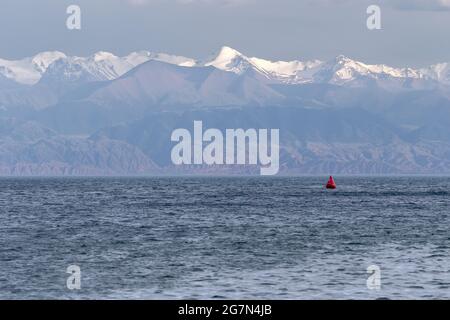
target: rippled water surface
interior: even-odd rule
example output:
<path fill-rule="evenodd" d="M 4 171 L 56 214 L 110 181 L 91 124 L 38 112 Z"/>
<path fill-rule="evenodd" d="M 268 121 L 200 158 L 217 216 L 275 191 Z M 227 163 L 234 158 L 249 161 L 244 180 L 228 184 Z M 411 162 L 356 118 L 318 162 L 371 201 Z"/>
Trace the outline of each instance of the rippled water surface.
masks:
<path fill-rule="evenodd" d="M 132 298 L 136 299 L 181 298 L 305 299 L 346 298 L 365 299 L 450 298 L 450 178 L 369 178 L 337 177 L 338 189 L 331 192 L 322 188 L 328 178 L 292 178 L 0 178 L 0 299 L 48 298 L 103 299 Z M 71 291 L 66 288 L 67 266 L 75 264 L 80 266 L 82 274 L 81 290 Z M 381 290 L 369 290 L 366 285 L 368 266 L 374 264 L 381 268 Z"/>

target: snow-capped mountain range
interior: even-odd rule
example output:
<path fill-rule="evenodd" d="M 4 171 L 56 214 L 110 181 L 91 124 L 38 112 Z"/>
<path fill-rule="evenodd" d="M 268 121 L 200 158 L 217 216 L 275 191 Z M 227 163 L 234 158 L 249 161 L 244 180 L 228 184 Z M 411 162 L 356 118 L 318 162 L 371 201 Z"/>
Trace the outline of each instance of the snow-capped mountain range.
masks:
<path fill-rule="evenodd" d="M 179 56 L 165 54 L 153 53 L 146 51 L 135 52 L 123 57 L 118 57 L 111 53 L 101 51 L 87 57 L 68 56 L 61 52 L 57 51 L 41 52 L 33 57 L 13 61 L 0 59 L 0 74 L 9 79 L 21 84 L 32 85 L 38 83 L 45 74 L 52 75 L 57 75 L 67 80 L 80 79 L 85 78 L 93 81 L 112 80 L 117 78 L 137 66 L 150 60 L 160 61 L 181 66 L 192 66 L 196 64 L 195 60 Z"/>
<path fill-rule="evenodd" d="M 68 56 L 61 52 L 44 52 L 32 57 L 14 61 L 0 59 L 0 175 L 64 175 L 171 174 L 180 172 L 172 164 L 170 157 L 170 133 L 177 128 L 190 128 L 195 120 L 201 120 L 210 128 L 280 128 L 280 171 L 287 173 L 413 174 L 450 174 L 450 63 L 443 63 L 420 69 L 391 67 L 384 65 L 370 65 L 340 55 L 328 61 L 273 61 L 247 56 L 229 47 L 223 47 L 219 52 L 203 60 L 145 51 L 134 52 L 122 57 L 106 52 L 98 52 L 88 57 Z M 221 168 L 186 168 L 186 173 L 220 173 Z"/>
<path fill-rule="evenodd" d="M 253 57 L 248 57 L 236 50 L 229 47 L 222 47 L 219 52 L 208 59 L 198 60 L 180 56 L 144 51 L 134 52 L 122 58 L 108 52 L 98 52 L 88 57 L 68 56 L 61 52 L 56 51 L 40 53 L 32 57 L 14 61 L 10 60 L 0 59 L 0 75 L 5 80 L 10 80 L 18 84 L 33 85 L 41 80 L 50 81 L 100 81 L 116 79 L 142 63 L 153 60 L 185 67 L 212 67 L 240 75 L 251 72 L 262 80 L 271 83 L 293 84 L 316 83 L 325 83 L 341 85 L 349 84 L 358 85 L 360 79 L 377 81 L 390 80 L 434 81 L 441 84 L 450 85 L 450 63 L 442 63 L 421 69 L 405 68 L 396 68 L 385 65 L 371 65 L 356 61 L 344 56 L 339 56 L 329 61 L 321 61 L 317 60 L 307 61 L 296 60 L 292 61 L 274 61 Z"/>

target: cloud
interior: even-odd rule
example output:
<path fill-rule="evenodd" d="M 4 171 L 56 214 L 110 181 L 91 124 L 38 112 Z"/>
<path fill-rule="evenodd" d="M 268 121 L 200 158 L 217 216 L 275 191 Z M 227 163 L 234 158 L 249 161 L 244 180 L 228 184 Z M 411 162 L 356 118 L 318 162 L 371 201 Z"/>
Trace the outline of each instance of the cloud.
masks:
<path fill-rule="evenodd" d="M 178 3 L 189 4 L 199 3 L 208 4 L 228 5 L 234 5 L 243 4 L 251 2 L 251 0 L 177 0 Z"/>
<path fill-rule="evenodd" d="M 391 7 L 398 10 L 438 11 L 445 11 L 450 10 L 450 0 L 364 0 L 369 4 L 378 4 Z M 139 6 L 157 3 L 167 3 L 183 5 L 201 5 L 234 6 L 243 5 L 253 3 L 259 3 L 264 2 L 261 0 L 121 0 L 131 4 L 129 5 Z M 340 5 L 346 5 L 359 4 L 362 0 L 288 0 L 286 1 L 298 2 L 302 1 L 308 4 L 316 4 L 329 6 Z M 267 0 L 262 5 L 267 5 Z M 274 2 L 281 0 L 273 0 Z"/>
<path fill-rule="evenodd" d="M 147 0 L 126 0 L 129 4 L 137 6 L 142 5 L 148 4 L 150 2 Z"/>
<path fill-rule="evenodd" d="M 148 4 L 160 2 L 167 2 L 169 1 L 176 4 L 182 4 L 186 5 L 191 4 L 197 4 L 218 5 L 223 6 L 238 5 L 245 4 L 253 2 L 255 2 L 255 0 L 163 0 L 126 0 L 126 2 L 132 5 L 137 6 L 147 5 Z"/>
<path fill-rule="evenodd" d="M 430 11 L 445 11 L 450 10 L 450 0 L 385 0 L 386 3 L 392 6 L 397 9 L 402 10 L 409 10 Z"/>

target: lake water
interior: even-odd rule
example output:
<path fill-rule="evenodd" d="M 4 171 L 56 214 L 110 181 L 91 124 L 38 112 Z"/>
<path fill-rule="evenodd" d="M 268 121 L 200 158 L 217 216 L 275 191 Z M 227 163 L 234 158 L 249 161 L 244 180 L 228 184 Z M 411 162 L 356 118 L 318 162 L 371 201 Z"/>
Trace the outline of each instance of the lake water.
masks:
<path fill-rule="evenodd" d="M 324 190 L 327 177 L 265 178 L 0 178 L 0 299 L 42 298 L 47 299 L 221 299 L 375 299 L 379 298 L 402 299 L 450 298 L 450 178 L 427 177 L 337 177 L 338 190 Z M 66 288 L 67 268 L 70 264 L 81 267 L 81 289 L 72 291 Z M 380 266 L 381 290 L 370 290 L 366 284 L 369 265 Z"/>

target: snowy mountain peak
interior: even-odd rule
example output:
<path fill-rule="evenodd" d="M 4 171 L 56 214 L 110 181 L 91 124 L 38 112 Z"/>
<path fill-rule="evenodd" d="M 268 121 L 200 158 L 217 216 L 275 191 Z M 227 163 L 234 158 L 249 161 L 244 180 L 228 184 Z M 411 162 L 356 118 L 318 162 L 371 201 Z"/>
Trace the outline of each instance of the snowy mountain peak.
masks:
<path fill-rule="evenodd" d="M 188 67 L 192 67 L 197 65 L 197 61 L 193 59 L 187 57 L 162 53 L 155 53 L 147 51 L 139 51 L 131 53 L 125 57 L 123 59 L 132 65 L 136 66 L 145 62 L 152 60 L 163 62 L 176 65 Z"/>
<path fill-rule="evenodd" d="M 64 53 L 57 51 L 50 51 L 48 52 L 43 52 L 31 57 L 18 60 L 10 60 L 0 59 L 0 74 L 9 79 L 21 84 L 33 85 L 37 82 L 48 67 L 50 65 L 57 60 L 66 57 Z"/>
<path fill-rule="evenodd" d="M 353 63 L 357 62 L 344 55 L 339 55 L 334 58 L 334 62 L 338 64 L 343 64 Z"/>
<path fill-rule="evenodd" d="M 223 46 L 220 50 L 218 55 L 217 55 L 216 59 L 221 60 L 226 60 L 233 59 L 239 56 L 243 56 L 243 54 L 236 50 L 232 48 L 227 46 Z"/>
<path fill-rule="evenodd" d="M 116 79 L 140 64 L 153 60 L 185 67 L 200 67 L 211 66 L 221 70 L 257 78 L 268 83 L 281 83 L 294 84 L 311 83 L 354 84 L 361 80 L 360 84 L 366 84 L 366 80 L 387 81 L 388 85 L 390 80 L 431 80 L 450 86 L 450 63 L 443 63 L 420 69 L 404 68 L 396 68 L 381 64 L 368 64 L 340 55 L 328 61 L 324 62 L 318 60 L 304 61 L 300 60 L 286 61 L 274 61 L 253 57 L 248 57 L 237 50 L 228 46 L 223 46 L 216 54 L 209 59 L 200 61 L 182 56 L 144 51 L 133 52 L 124 57 L 120 57 L 105 51 L 100 51 L 88 57 L 66 56 L 63 52 L 56 51 L 42 52 L 32 57 L 14 61 L 0 59 L 0 74 L 6 82 L 10 80 L 17 83 L 31 85 L 36 84 L 48 70 L 52 69 L 49 74 L 55 83 L 60 80 L 69 79 L 74 82 L 83 79 L 89 79 L 93 81 L 100 81 Z"/>
<path fill-rule="evenodd" d="M 148 59 L 149 60 L 153 60 L 163 62 L 180 66 L 188 67 L 192 67 L 197 65 L 198 63 L 196 60 L 182 56 L 172 55 L 164 53 L 150 53 Z"/>
<path fill-rule="evenodd" d="M 357 72 L 361 72 L 365 73 L 369 72 L 374 68 L 372 67 L 377 67 L 379 66 L 374 66 L 368 65 L 356 60 L 354 60 L 348 57 L 343 55 L 340 55 L 324 64 L 324 68 L 326 64 L 326 66 L 336 71 L 338 71 L 342 69 L 342 68 L 353 69 L 357 71 Z"/>
<path fill-rule="evenodd" d="M 420 70 L 420 73 L 424 75 L 424 76 L 447 85 L 450 85 L 450 63 L 441 63 L 430 66 L 429 68 L 424 68 Z"/>
<path fill-rule="evenodd" d="M 135 66 L 139 65 L 146 62 L 150 60 L 151 58 L 152 53 L 151 52 L 142 50 L 142 51 L 133 52 L 122 58 L 124 61 L 130 65 Z"/>
<path fill-rule="evenodd" d="M 113 54 L 109 52 L 102 51 L 98 51 L 100 52 L 95 53 L 92 57 L 93 60 L 97 62 L 106 60 L 117 59 L 118 57 Z"/>
<path fill-rule="evenodd" d="M 94 81 L 114 80 L 123 75 L 135 67 L 150 60 L 155 60 L 177 65 L 191 67 L 195 65 L 197 61 L 185 57 L 159 53 L 152 53 L 148 51 L 143 51 L 133 52 L 124 57 L 119 57 L 111 53 L 103 51 L 100 51 L 87 58 L 79 57 L 67 57 L 50 66 L 42 79 L 47 83 L 56 83 L 61 80 L 65 82 Z"/>
<path fill-rule="evenodd" d="M 380 64 L 373 65 L 354 60 L 343 55 L 339 55 L 333 59 L 318 66 L 314 71 L 311 77 L 313 82 L 324 82 L 336 84 L 342 84 L 354 81 L 362 78 L 379 80 L 384 79 L 399 79 L 403 78 L 408 79 L 422 79 L 424 76 L 420 71 L 409 68 L 395 68 Z"/>
<path fill-rule="evenodd" d="M 250 70 L 261 76 L 261 78 L 271 82 L 296 83 L 300 83 L 304 82 L 302 73 L 307 71 L 321 64 L 321 61 L 316 60 L 303 62 L 298 60 L 290 61 L 274 61 L 253 57 L 249 58 L 240 52 L 230 47 L 225 46 L 220 49 L 218 54 L 214 56 L 211 60 L 204 64 L 206 66 L 213 66 L 221 70 L 233 72 L 237 74 L 242 74 Z"/>
<path fill-rule="evenodd" d="M 46 52 L 43 52 L 36 55 L 32 58 L 31 62 L 38 68 L 40 72 L 45 72 L 49 65 L 53 63 L 55 61 L 62 58 L 66 58 L 67 57 L 64 53 L 57 51 L 50 51 Z"/>
<path fill-rule="evenodd" d="M 225 71 L 230 71 L 238 74 L 242 73 L 249 68 L 252 64 L 247 57 L 246 57 L 238 51 L 228 46 L 224 46 L 219 50 L 218 54 L 214 56 L 211 60 L 205 63 L 204 66 L 212 66 Z"/>

